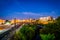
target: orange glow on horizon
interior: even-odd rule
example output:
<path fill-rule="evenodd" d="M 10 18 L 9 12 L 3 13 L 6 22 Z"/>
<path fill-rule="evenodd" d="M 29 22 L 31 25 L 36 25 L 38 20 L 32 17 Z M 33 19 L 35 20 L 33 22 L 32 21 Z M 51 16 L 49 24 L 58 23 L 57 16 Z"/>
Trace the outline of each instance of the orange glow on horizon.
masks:
<path fill-rule="evenodd" d="M 16 23 L 21 22 L 21 21 L 17 19 L 16 22 Z M 11 23 L 14 23 L 14 20 L 11 20 Z"/>
<path fill-rule="evenodd" d="M 4 23 L 6 21 L 1 19 L 0 18 L 0 23 Z"/>

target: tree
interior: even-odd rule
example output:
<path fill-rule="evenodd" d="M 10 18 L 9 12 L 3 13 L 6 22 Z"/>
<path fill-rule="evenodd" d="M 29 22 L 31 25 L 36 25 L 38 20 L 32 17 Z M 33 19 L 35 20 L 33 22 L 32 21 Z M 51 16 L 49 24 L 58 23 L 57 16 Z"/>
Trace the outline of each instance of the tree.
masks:
<path fill-rule="evenodd" d="M 59 17 L 55 20 L 60 20 L 60 15 Z"/>

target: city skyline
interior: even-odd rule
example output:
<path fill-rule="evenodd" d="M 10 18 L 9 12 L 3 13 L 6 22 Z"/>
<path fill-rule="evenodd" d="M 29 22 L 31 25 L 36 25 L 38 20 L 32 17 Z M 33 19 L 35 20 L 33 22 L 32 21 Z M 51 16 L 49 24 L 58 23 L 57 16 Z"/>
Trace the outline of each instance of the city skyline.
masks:
<path fill-rule="evenodd" d="M 0 0 L 0 7 L 1 5 L 0 10 L 0 19 L 14 19 L 12 18 L 22 19 L 35 18 L 39 18 L 45 16 L 49 16 L 56 17 L 60 16 L 60 1 L 58 0 Z"/>

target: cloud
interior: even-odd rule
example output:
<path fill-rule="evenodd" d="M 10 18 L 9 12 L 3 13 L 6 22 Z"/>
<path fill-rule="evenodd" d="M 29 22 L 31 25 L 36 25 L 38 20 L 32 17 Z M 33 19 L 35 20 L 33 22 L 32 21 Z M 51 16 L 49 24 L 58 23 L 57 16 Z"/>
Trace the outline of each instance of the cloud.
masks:
<path fill-rule="evenodd" d="M 38 13 L 26 12 L 22 12 L 22 14 L 27 15 L 38 16 L 44 16 L 42 14 Z"/>
<path fill-rule="evenodd" d="M 15 16 L 26 17 L 37 18 L 46 16 L 50 16 L 56 15 L 56 12 L 54 11 L 50 11 L 52 12 L 42 12 L 38 13 L 30 12 L 17 12 L 13 13 L 17 15 Z M 55 17 L 56 16 L 54 16 L 54 17 Z"/>

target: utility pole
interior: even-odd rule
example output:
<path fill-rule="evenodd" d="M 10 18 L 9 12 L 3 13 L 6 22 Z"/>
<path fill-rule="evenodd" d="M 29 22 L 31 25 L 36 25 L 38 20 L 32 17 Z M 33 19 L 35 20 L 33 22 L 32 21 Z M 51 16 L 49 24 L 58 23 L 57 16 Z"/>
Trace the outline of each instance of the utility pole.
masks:
<path fill-rule="evenodd" d="M 1 24 L 3 25 L 5 23 L 3 19 L 1 19 Z"/>
<path fill-rule="evenodd" d="M 16 34 L 16 18 L 14 18 L 14 25 L 15 27 L 14 28 Z"/>

